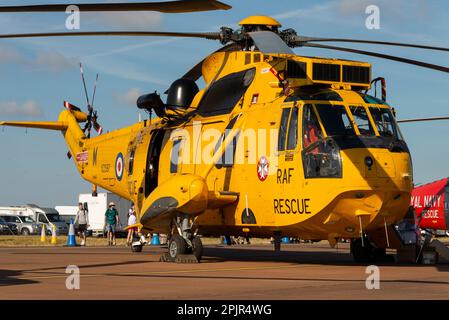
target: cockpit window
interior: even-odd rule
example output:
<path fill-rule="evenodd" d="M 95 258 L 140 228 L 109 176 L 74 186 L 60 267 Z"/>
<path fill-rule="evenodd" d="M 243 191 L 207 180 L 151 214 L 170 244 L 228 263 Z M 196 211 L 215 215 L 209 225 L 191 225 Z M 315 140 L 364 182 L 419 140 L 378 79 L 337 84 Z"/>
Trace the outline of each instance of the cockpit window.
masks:
<path fill-rule="evenodd" d="M 365 107 L 361 106 L 350 106 L 350 110 L 361 135 L 375 135 L 375 133 L 370 121 L 366 110 Z"/>
<path fill-rule="evenodd" d="M 305 92 L 302 90 L 296 92 L 285 100 L 285 102 L 300 100 L 305 100 L 316 101 L 320 100 L 325 101 L 344 101 L 341 97 L 337 92 L 333 91 L 310 92 Z"/>
<path fill-rule="evenodd" d="M 370 104 L 374 104 L 389 105 L 384 101 L 382 100 L 367 94 L 361 93 L 358 94 L 361 96 L 365 103 Z"/>
<path fill-rule="evenodd" d="M 325 130 L 328 136 L 336 136 L 355 135 L 355 132 L 344 106 L 340 105 L 317 104 L 315 105 L 323 124 Z"/>
<path fill-rule="evenodd" d="M 304 106 L 303 110 L 303 148 L 305 148 L 319 140 L 323 139 L 323 134 L 320 127 L 319 122 L 315 113 L 312 107 L 313 106 L 309 104 Z"/>
<path fill-rule="evenodd" d="M 386 108 L 369 107 L 372 117 L 379 132 L 380 136 L 385 137 L 393 137 L 398 139 L 402 139 L 399 133 L 395 124 L 394 119 L 392 115 L 390 110 Z"/>

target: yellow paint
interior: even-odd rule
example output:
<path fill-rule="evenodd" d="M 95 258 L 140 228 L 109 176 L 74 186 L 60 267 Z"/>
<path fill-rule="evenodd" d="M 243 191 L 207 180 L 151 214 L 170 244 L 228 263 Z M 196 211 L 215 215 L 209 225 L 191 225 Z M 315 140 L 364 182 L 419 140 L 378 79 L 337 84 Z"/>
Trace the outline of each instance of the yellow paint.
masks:
<path fill-rule="evenodd" d="M 239 22 L 240 27 L 241 26 L 250 25 L 259 25 L 272 26 L 281 27 L 281 24 L 276 20 L 268 16 L 258 15 L 256 16 L 251 16 L 244 19 Z"/>
<path fill-rule="evenodd" d="M 339 237 L 359 237 L 359 215 L 364 230 L 384 228 L 382 215 L 388 215 L 390 224 L 400 220 L 407 212 L 412 186 L 411 156 L 406 152 L 392 152 L 386 148 L 348 148 L 341 150 L 342 178 L 305 178 L 302 157 L 302 122 L 304 106 L 311 104 L 316 112 L 316 104 L 342 105 L 348 113 L 356 133 L 361 134 L 349 109 L 351 105 L 376 107 L 380 109 L 392 109 L 384 104 L 367 104 L 357 92 L 370 88 L 370 84 L 325 81 L 313 79 L 313 63 L 326 63 L 340 66 L 341 71 L 344 66 L 372 67 L 369 63 L 333 59 L 313 58 L 290 55 L 264 55 L 259 52 L 236 51 L 212 54 L 205 60 L 202 70 L 207 89 L 200 90 L 190 107 L 196 108 L 210 84 L 229 74 L 255 68 L 255 77 L 244 96 L 229 114 L 205 117 L 196 114 L 180 125 L 169 126 L 158 119 L 143 122 L 88 139 L 81 130 L 79 121 L 84 119 L 81 113 L 62 111 L 56 123 L 2 122 L 0 124 L 56 130 L 62 131 L 76 166 L 83 179 L 135 203 L 138 217 L 143 230 L 160 233 L 169 233 L 173 216 L 178 213 L 189 214 L 203 235 L 242 234 L 250 230 L 248 236 L 271 237 L 274 231 L 280 231 L 284 235 L 297 236 L 303 239 L 320 239 L 332 241 Z M 212 163 L 183 163 L 184 156 L 197 161 L 205 151 L 199 147 L 200 140 L 195 137 L 196 123 L 201 122 L 200 133 L 212 128 L 222 133 L 233 117 L 240 116 L 233 127 L 243 135 L 248 129 L 278 130 L 282 113 L 285 108 L 297 108 L 299 125 L 297 147 L 286 151 L 268 150 L 269 142 L 256 138 L 256 143 L 267 148 L 266 156 L 270 164 L 268 178 L 261 182 L 257 175 L 258 157 L 245 138 L 239 137 L 237 148 L 242 147 L 244 164 L 234 164 L 230 169 L 214 165 L 237 133 L 229 134 L 216 153 L 211 147 Z M 147 158 L 150 140 L 156 137 L 157 132 L 161 132 L 161 144 L 157 186 L 153 191 L 146 182 Z M 305 79 L 289 78 L 289 91 L 285 89 L 270 69 L 281 73 L 287 67 L 287 59 L 307 64 Z M 325 92 L 338 94 L 343 101 L 307 100 L 286 101 L 286 94 L 306 92 L 304 88 L 317 88 L 318 84 Z M 194 138 L 181 147 L 177 172 L 170 172 L 170 161 L 175 139 L 184 139 L 184 134 Z M 290 199 L 290 205 L 305 213 L 275 214 L 274 204 L 276 199 Z M 177 200 L 164 214 L 151 216 L 150 211 L 169 202 L 156 202 L 165 197 Z M 289 184 L 277 183 L 277 170 L 292 169 Z M 242 216 L 249 207 L 253 213 L 257 224 L 243 225 Z M 267 21 L 260 17 L 252 17 L 241 24 L 279 24 L 275 21 Z M 123 176 L 116 175 L 116 163 L 121 154 L 124 160 Z M 375 161 L 370 170 L 363 162 L 368 155 Z M 320 127 L 325 137 L 328 136 L 320 117 Z M 76 161 L 87 154 L 87 161 Z M 374 127 L 375 137 L 379 138 L 379 131 Z"/>

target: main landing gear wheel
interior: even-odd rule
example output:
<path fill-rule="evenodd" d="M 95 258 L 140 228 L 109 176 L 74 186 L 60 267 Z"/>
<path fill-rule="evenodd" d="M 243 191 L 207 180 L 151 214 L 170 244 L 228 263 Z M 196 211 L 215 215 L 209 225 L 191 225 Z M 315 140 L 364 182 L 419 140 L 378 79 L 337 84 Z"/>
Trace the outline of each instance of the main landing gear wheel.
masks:
<path fill-rule="evenodd" d="M 195 236 L 192 241 L 192 246 L 193 244 L 192 251 L 193 255 L 197 258 L 198 261 L 200 261 L 202 257 L 203 253 L 203 247 L 202 242 L 200 237 L 196 236 Z"/>
<path fill-rule="evenodd" d="M 132 244 L 131 247 L 132 252 L 142 252 L 142 250 L 143 246 L 140 244 L 138 245 Z"/>

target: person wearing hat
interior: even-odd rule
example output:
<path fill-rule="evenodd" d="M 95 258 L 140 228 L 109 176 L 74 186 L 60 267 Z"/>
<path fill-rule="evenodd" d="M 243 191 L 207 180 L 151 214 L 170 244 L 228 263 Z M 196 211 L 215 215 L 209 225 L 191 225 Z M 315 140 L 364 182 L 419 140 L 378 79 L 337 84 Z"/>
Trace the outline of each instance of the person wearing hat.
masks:
<path fill-rule="evenodd" d="M 114 202 L 110 202 L 107 210 L 105 214 L 105 228 L 108 234 L 108 245 L 116 245 L 115 235 L 116 227 L 117 224 L 120 224 L 120 221 L 118 212 L 115 207 L 115 203 Z"/>

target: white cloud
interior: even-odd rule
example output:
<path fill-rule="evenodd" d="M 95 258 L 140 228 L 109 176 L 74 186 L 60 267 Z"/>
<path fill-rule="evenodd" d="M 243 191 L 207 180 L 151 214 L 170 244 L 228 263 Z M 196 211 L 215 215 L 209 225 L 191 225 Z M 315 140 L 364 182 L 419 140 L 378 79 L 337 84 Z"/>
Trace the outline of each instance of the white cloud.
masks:
<path fill-rule="evenodd" d="M 0 115 L 18 115 L 35 116 L 39 116 L 43 114 L 43 110 L 42 109 L 37 102 L 30 100 L 22 104 L 20 104 L 14 101 L 8 101 L 0 102 Z"/>
<path fill-rule="evenodd" d="M 124 104 L 131 105 L 135 106 L 137 100 L 142 94 L 141 90 L 138 88 L 131 88 L 131 89 L 126 92 L 127 93 L 120 94 L 116 94 L 115 97 L 116 101 L 117 101 Z"/>

